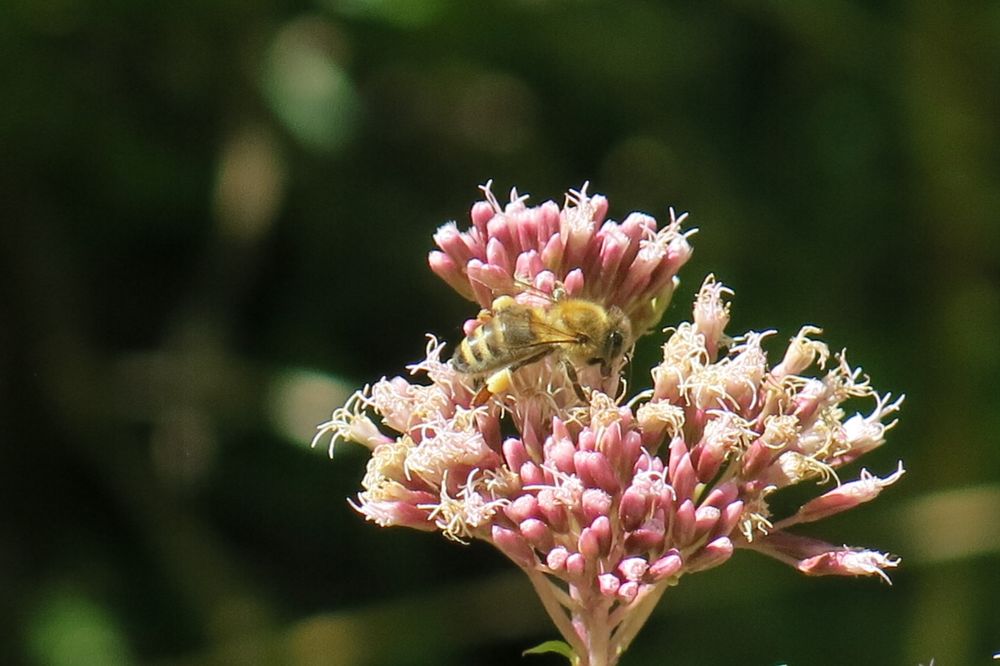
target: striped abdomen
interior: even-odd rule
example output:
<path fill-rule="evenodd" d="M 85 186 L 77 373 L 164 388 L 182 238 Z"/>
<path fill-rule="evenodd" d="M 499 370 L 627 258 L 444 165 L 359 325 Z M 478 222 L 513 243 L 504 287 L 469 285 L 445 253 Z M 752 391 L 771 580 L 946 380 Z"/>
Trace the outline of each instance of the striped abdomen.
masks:
<path fill-rule="evenodd" d="M 460 343 L 451 361 L 456 370 L 462 373 L 474 375 L 492 372 L 526 359 L 538 353 L 539 349 L 537 336 L 534 331 L 537 314 L 530 308 L 519 305 L 512 305 L 494 313 L 493 317 L 474 331 Z"/>

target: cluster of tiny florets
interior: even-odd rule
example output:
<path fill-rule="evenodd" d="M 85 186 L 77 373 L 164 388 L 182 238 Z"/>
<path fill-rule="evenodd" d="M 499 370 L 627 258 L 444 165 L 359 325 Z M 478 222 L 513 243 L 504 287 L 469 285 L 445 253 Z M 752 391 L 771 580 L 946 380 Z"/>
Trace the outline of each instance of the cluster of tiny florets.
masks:
<path fill-rule="evenodd" d="M 660 362 L 651 371 L 652 388 L 629 398 L 617 377 L 589 377 L 586 401 L 571 389 L 559 366 L 549 358 L 517 371 L 509 391 L 478 405 L 475 386 L 442 358 L 444 345 L 431 337 L 424 359 L 410 367 L 410 377 L 384 378 L 358 392 L 321 427 L 319 434 L 359 442 L 373 451 L 354 507 L 374 523 L 439 531 L 455 541 L 481 539 L 492 543 L 532 577 L 554 621 L 578 655 L 589 653 L 588 637 L 600 625 L 616 638 L 600 649 L 620 655 L 647 614 L 643 609 L 683 575 L 721 565 L 737 547 L 752 549 L 780 559 L 810 575 L 879 575 L 899 562 L 880 552 L 831 544 L 787 530 L 866 503 L 903 474 L 902 466 L 884 479 L 862 470 L 858 481 L 842 482 L 837 471 L 882 444 L 902 399 L 876 393 L 862 372 L 815 337 L 820 329 L 807 325 L 791 338 L 777 363 L 770 364 L 764 344 L 774 331 L 728 335 L 731 291 L 709 275 L 696 296 L 691 320 L 668 328 Z M 429 265 L 455 290 L 485 309 L 502 293 L 524 300 L 556 289 L 624 310 L 640 334 L 654 327 L 676 288 L 676 273 L 692 253 L 679 215 L 660 230 L 652 217 L 634 212 L 621 223 L 606 221 L 607 199 L 572 191 L 562 208 L 551 202 L 530 208 L 516 191 L 502 208 L 487 187 L 485 201 L 472 207 L 472 226 L 465 232 L 452 223 L 439 229 Z M 835 485 L 788 516 L 773 516 L 767 498 L 780 489 L 807 481 Z M 870 399 L 871 411 L 847 416 L 846 401 Z"/>

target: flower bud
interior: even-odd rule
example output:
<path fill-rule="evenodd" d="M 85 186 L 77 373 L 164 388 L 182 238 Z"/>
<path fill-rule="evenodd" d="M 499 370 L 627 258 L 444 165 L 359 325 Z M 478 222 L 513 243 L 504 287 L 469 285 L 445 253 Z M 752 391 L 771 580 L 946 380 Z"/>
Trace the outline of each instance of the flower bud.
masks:
<path fill-rule="evenodd" d="M 743 512 L 744 503 L 741 501 L 735 501 L 728 505 L 723 509 L 722 516 L 712 536 L 725 536 L 730 534 L 739 522 Z"/>
<path fill-rule="evenodd" d="M 698 481 L 689 453 L 684 453 L 680 458 L 675 468 L 671 469 L 670 476 L 671 484 L 678 498 L 691 498 Z"/>
<path fill-rule="evenodd" d="M 567 295 L 574 297 L 582 293 L 585 285 L 583 272 L 578 268 L 569 272 L 563 282 Z"/>
<path fill-rule="evenodd" d="M 900 559 L 875 551 L 842 548 L 805 559 L 799 562 L 797 568 L 805 574 L 818 576 L 827 575 L 860 576 L 877 575 L 891 585 L 891 581 L 884 569 L 895 568 L 900 563 Z"/>
<path fill-rule="evenodd" d="M 474 250 L 470 245 L 471 240 L 459 231 L 454 223 L 442 225 L 433 236 L 435 244 L 442 250 L 436 254 L 444 254 L 458 265 L 465 265 L 473 256 Z"/>
<path fill-rule="evenodd" d="M 487 230 L 487 226 L 489 222 L 497 213 L 491 204 L 486 201 L 479 201 L 474 204 L 470 213 L 471 220 L 476 228 L 480 233 L 485 234 Z"/>
<path fill-rule="evenodd" d="M 624 579 L 637 582 L 641 581 L 646 572 L 649 568 L 649 564 L 645 558 L 639 557 L 631 557 L 622 560 L 616 568 Z"/>
<path fill-rule="evenodd" d="M 695 512 L 695 530 L 694 539 L 697 540 L 709 534 L 716 526 L 721 518 L 722 512 L 717 508 L 713 506 L 703 506 L 697 508 Z"/>
<path fill-rule="evenodd" d="M 502 445 L 502 449 L 507 466 L 512 470 L 520 470 L 524 464 L 530 460 L 530 458 L 522 441 L 516 438 L 507 438 Z"/>
<path fill-rule="evenodd" d="M 574 456 L 576 450 L 572 442 L 568 439 L 562 439 L 554 441 L 550 439 L 545 446 L 545 455 L 546 461 L 551 462 L 559 471 L 567 474 L 571 474 L 575 472 Z"/>
<path fill-rule="evenodd" d="M 879 495 L 882 489 L 897 481 L 905 472 L 900 461 L 897 471 L 884 479 L 874 476 L 866 470 L 862 470 L 859 480 L 843 484 L 802 506 L 796 516 L 796 522 L 812 522 L 848 510 L 873 499 Z"/>
<path fill-rule="evenodd" d="M 516 261 L 515 270 L 515 275 L 536 275 L 544 270 L 544 265 L 540 256 L 536 250 L 529 250 L 519 254 Z"/>
<path fill-rule="evenodd" d="M 664 529 L 662 524 L 654 521 L 648 521 L 643 526 L 627 534 L 625 542 L 628 552 L 639 553 L 647 552 L 661 548 L 663 544 L 665 535 Z"/>
<path fill-rule="evenodd" d="M 631 531 L 637 529 L 648 516 L 652 503 L 649 495 L 642 490 L 638 489 L 634 486 L 629 486 L 622 495 L 619 506 L 619 518 L 625 531 Z"/>
<path fill-rule="evenodd" d="M 679 505 L 675 514 L 673 526 L 672 537 L 673 543 L 679 547 L 683 547 L 690 544 L 694 536 L 696 529 L 696 512 L 694 504 L 690 499 L 686 499 Z"/>
<path fill-rule="evenodd" d="M 491 531 L 493 543 L 514 562 L 520 566 L 526 568 L 535 566 L 536 561 L 534 552 L 524 537 L 514 531 L 494 524 Z"/>
<path fill-rule="evenodd" d="M 607 597 L 614 597 L 619 589 L 621 582 L 618 577 L 611 573 L 598 575 L 598 586 L 601 593 Z"/>
<path fill-rule="evenodd" d="M 583 491 L 581 499 L 581 506 L 584 517 L 588 523 L 594 521 L 598 516 L 607 515 L 611 508 L 613 500 L 609 494 L 599 489 L 590 488 Z"/>
<path fill-rule="evenodd" d="M 598 451 L 577 451 L 574 456 L 574 460 L 577 472 L 580 478 L 587 487 L 595 487 L 600 488 L 611 494 L 616 494 L 620 489 L 620 485 L 612 468 L 606 456 Z"/>
<path fill-rule="evenodd" d="M 687 564 L 687 571 L 692 572 L 703 571 L 720 565 L 729 559 L 732 555 L 734 548 L 731 540 L 727 537 L 719 537 L 708 544 L 691 558 Z"/>
<path fill-rule="evenodd" d="M 546 480 L 542 468 L 533 462 L 529 461 L 523 464 L 520 468 L 520 475 L 523 487 L 534 485 L 544 485 Z"/>
<path fill-rule="evenodd" d="M 639 583 L 632 581 L 626 581 L 619 586 L 617 593 L 618 598 L 625 604 L 631 603 L 637 597 L 640 587 Z"/>
<path fill-rule="evenodd" d="M 739 489 L 737 485 L 731 481 L 729 481 L 712 489 L 708 494 L 702 503 L 703 506 L 713 506 L 717 508 L 722 509 L 737 499 L 739 493 Z"/>
<path fill-rule="evenodd" d="M 556 546 L 549 551 L 546 557 L 546 563 L 549 568 L 554 571 L 564 570 L 566 567 L 566 563 L 569 556 L 567 549 L 561 546 Z"/>
<path fill-rule="evenodd" d="M 659 581 L 673 576 L 681 570 L 683 563 L 680 552 L 675 549 L 671 549 L 661 557 L 650 565 L 648 573 L 654 581 Z"/>
<path fill-rule="evenodd" d="M 539 516 L 538 502 L 536 496 L 526 494 L 518 497 L 504 508 L 504 512 L 513 522 L 520 523 L 529 518 L 535 518 Z"/>
<path fill-rule="evenodd" d="M 555 532 L 565 532 L 568 528 L 568 513 L 565 506 L 556 499 L 553 489 L 548 488 L 540 490 L 537 496 L 538 500 L 538 509 L 544 519 Z"/>
<path fill-rule="evenodd" d="M 574 578 L 582 578 L 586 570 L 587 558 L 580 553 L 571 553 L 566 560 L 566 570 L 567 574 Z"/>
<path fill-rule="evenodd" d="M 542 521 L 534 518 L 530 518 L 521 522 L 519 526 L 521 533 L 529 544 L 541 551 L 547 552 L 553 547 L 553 535 L 548 525 Z"/>

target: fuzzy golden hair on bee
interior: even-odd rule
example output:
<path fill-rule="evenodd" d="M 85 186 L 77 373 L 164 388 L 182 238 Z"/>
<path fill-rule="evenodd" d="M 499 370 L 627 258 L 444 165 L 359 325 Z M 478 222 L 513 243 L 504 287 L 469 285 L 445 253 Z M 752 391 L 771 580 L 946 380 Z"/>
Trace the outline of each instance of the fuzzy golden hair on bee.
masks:
<path fill-rule="evenodd" d="M 512 372 L 550 356 L 556 356 L 562 362 L 578 396 L 584 397 L 575 370 L 590 366 L 599 366 L 603 377 L 609 377 L 614 366 L 627 352 L 633 341 L 631 322 L 626 314 L 616 306 L 606 307 L 589 299 L 572 297 L 548 298 L 544 305 L 525 305 L 507 295 L 496 298 L 491 309 L 481 315 L 482 323 L 461 341 L 451 361 L 456 371 L 474 378 L 487 378 L 487 385 L 495 385 L 497 380 L 490 377 L 504 371 Z"/>

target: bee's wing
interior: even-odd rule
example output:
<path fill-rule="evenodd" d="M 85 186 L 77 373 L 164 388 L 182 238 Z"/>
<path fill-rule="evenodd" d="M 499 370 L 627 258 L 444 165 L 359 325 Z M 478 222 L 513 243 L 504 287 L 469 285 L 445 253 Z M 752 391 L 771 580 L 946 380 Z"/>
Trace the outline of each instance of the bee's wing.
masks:
<path fill-rule="evenodd" d="M 544 352 L 546 348 L 555 349 L 558 345 L 576 342 L 576 337 L 570 332 L 552 324 L 537 316 L 531 308 L 515 305 L 496 314 L 501 324 L 505 350 L 512 361 L 519 361 Z"/>
<path fill-rule="evenodd" d="M 494 299 L 503 295 L 515 296 L 521 293 L 528 293 L 543 301 L 550 303 L 554 303 L 558 300 L 550 293 L 536 287 L 530 282 L 521 278 L 506 276 L 491 276 L 489 280 L 470 275 L 470 279 L 489 289 Z"/>

